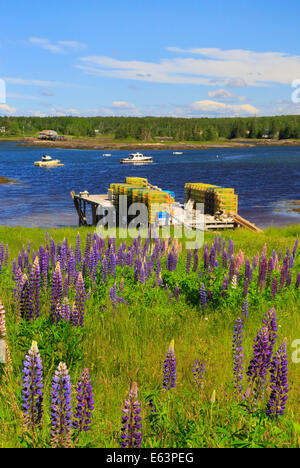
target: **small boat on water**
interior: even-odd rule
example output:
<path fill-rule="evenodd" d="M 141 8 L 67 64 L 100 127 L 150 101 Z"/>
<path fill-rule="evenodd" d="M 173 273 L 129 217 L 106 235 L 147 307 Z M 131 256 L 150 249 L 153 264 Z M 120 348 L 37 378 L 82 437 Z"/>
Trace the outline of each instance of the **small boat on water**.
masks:
<path fill-rule="evenodd" d="M 109 157 L 112 155 L 108 153 L 106 153 L 101 156 L 105 157 Z"/>
<path fill-rule="evenodd" d="M 184 153 L 182 152 L 177 151 L 173 152 L 173 155 L 181 155 Z"/>
<path fill-rule="evenodd" d="M 41 161 L 38 161 L 34 162 L 35 167 L 36 166 L 43 167 L 53 167 L 64 166 L 64 164 L 62 164 L 60 160 L 56 159 L 54 161 L 51 156 L 47 155 L 43 155 Z"/>
<path fill-rule="evenodd" d="M 120 163 L 125 164 L 144 164 L 151 163 L 153 162 L 153 158 L 150 156 L 145 156 L 141 153 L 137 152 L 138 153 L 134 153 L 130 154 L 128 158 L 124 158 L 120 159 Z"/>

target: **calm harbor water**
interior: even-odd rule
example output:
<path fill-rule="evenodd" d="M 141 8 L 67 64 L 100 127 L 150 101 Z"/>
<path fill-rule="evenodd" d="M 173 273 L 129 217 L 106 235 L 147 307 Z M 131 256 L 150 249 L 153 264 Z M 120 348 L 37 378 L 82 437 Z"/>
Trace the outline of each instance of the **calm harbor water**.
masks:
<path fill-rule="evenodd" d="M 205 182 L 228 187 L 234 187 L 239 196 L 239 213 L 262 228 L 273 225 L 286 225 L 300 222 L 300 146 L 280 147 L 229 148 L 204 150 L 191 150 L 183 151 L 184 155 L 172 155 L 173 151 L 142 151 L 146 155 L 152 155 L 154 164 L 139 166 L 126 166 L 119 163 L 120 158 L 129 155 L 129 151 L 109 151 L 112 157 L 101 157 L 106 151 L 90 150 L 50 149 L 22 146 L 13 142 L 0 142 L 0 177 L 18 180 L 18 183 L 0 184 L 0 225 L 22 226 L 55 227 L 77 225 L 77 215 L 69 192 L 74 188 L 75 192 L 87 190 L 91 193 L 106 193 L 111 182 L 124 182 L 126 176 L 134 176 L 147 177 L 151 183 L 175 192 L 177 201 L 184 201 L 184 182 Z M 55 158 L 60 159 L 66 166 L 49 169 L 34 167 L 34 161 L 39 160 L 45 152 Z"/>

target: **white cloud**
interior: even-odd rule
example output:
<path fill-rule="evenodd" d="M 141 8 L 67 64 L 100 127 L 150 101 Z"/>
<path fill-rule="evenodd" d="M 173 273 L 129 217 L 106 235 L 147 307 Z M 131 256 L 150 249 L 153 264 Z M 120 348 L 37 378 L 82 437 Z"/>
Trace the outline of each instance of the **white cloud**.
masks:
<path fill-rule="evenodd" d="M 80 42 L 76 41 L 58 41 L 57 43 L 53 44 L 49 39 L 43 38 L 34 37 L 30 37 L 28 40 L 30 43 L 38 46 L 53 53 L 59 54 L 66 53 L 73 51 L 73 52 L 78 51 L 83 49 L 87 46 L 86 45 Z"/>
<path fill-rule="evenodd" d="M 208 92 L 208 96 L 212 98 L 225 99 L 233 99 L 235 98 L 235 94 L 225 89 L 219 89 L 217 90 Z"/>
<path fill-rule="evenodd" d="M 112 107 L 114 108 L 123 109 L 135 109 L 135 108 L 134 104 L 128 103 L 124 101 L 115 101 L 112 103 Z"/>
<path fill-rule="evenodd" d="M 72 108 L 66 109 L 60 107 L 58 108 L 51 108 L 50 113 L 50 115 L 59 116 L 63 117 L 64 116 L 78 116 L 80 115 L 80 111 L 76 109 Z"/>
<path fill-rule="evenodd" d="M 239 116 L 252 116 L 257 114 L 261 111 L 250 104 L 236 105 L 210 100 L 200 100 L 202 101 L 197 101 L 188 106 L 185 113 L 192 115 L 211 116 L 224 116 L 228 117 Z"/>
<path fill-rule="evenodd" d="M 11 107 L 6 104 L 0 104 L 0 114 L 5 115 L 11 115 L 16 113 L 16 108 Z"/>
<path fill-rule="evenodd" d="M 59 43 L 58 44 L 65 48 L 68 48 L 75 51 L 84 49 L 86 46 L 86 44 L 76 41 L 59 41 Z"/>
<path fill-rule="evenodd" d="M 14 78 L 8 77 L 4 77 L 3 80 L 7 83 L 15 85 L 27 86 L 46 87 L 64 87 L 79 88 L 82 86 L 72 83 L 68 83 L 64 82 L 40 80 L 32 79 Z"/>
<path fill-rule="evenodd" d="M 181 55 L 170 59 L 162 59 L 158 62 L 130 61 L 124 61 L 104 56 L 87 56 L 80 59 L 82 64 L 77 66 L 88 74 L 134 80 L 167 83 L 186 83 L 211 86 L 216 84 L 236 88 L 242 88 L 248 86 L 268 86 L 274 83 L 290 84 L 296 77 L 300 77 L 300 56 L 277 52 L 257 52 L 246 50 L 224 50 L 215 48 L 183 49 L 171 47 L 167 50 Z M 183 56 L 190 53 L 192 57 Z"/>

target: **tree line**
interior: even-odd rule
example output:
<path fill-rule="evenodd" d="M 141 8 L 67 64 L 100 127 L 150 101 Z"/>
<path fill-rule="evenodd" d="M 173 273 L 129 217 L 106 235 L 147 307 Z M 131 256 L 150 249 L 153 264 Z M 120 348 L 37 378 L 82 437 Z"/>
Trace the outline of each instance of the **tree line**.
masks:
<path fill-rule="evenodd" d="M 59 135 L 81 137 L 109 136 L 117 140 L 132 139 L 144 141 L 152 141 L 167 138 L 177 141 L 211 141 L 221 139 L 252 138 L 261 139 L 265 138 L 276 139 L 300 139 L 300 115 L 287 116 L 254 117 L 242 118 L 185 118 L 163 117 L 75 117 L 71 116 L 61 117 L 0 117 L 0 136 L 14 136 L 18 137 L 37 136 L 40 131 L 48 129 L 57 131 Z"/>

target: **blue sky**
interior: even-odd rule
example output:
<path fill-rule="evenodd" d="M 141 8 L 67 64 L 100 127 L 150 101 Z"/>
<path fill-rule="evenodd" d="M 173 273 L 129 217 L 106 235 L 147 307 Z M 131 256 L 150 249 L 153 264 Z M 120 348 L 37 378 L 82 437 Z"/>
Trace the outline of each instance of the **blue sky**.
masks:
<path fill-rule="evenodd" d="M 146 115 L 196 117 L 211 116 L 237 116 L 295 114 L 300 112 L 299 99 L 292 101 L 292 92 L 300 99 L 300 59 L 299 42 L 300 14 L 299 1 L 290 0 L 284 3 L 278 0 L 238 0 L 126 0 L 105 1 L 97 0 L 54 0 L 47 2 L 12 0 L 2 5 L 0 41 L 0 78 L 6 83 L 6 102 L 0 102 L 0 115 Z M 295 89 L 291 88 L 294 80 L 299 82 Z"/>

